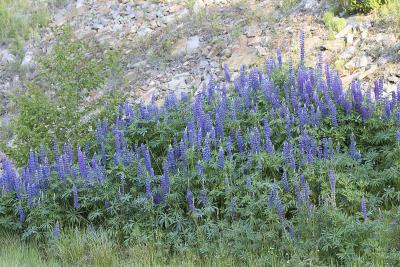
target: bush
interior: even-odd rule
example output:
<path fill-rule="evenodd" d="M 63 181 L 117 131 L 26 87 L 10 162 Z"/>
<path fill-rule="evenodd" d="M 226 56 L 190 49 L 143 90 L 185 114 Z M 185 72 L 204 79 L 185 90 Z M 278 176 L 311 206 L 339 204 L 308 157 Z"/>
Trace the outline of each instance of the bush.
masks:
<path fill-rule="evenodd" d="M 5 150 L 10 155 L 20 164 L 25 161 L 29 149 L 39 149 L 39 143 L 49 147 L 53 140 L 57 140 L 62 144 L 70 140 L 73 145 L 84 143 L 93 137 L 95 122 L 99 117 L 108 116 L 113 113 L 104 105 L 117 99 L 121 100 L 121 94 L 113 92 L 102 97 L 101 92 L 106 80 L 111 74 L 117 76 L 116 67 L 118 60 L 117 54 L 111 51 L 97 58 L 92 54 L 95 50 L 83 42 L 75 39 L 68 28 L 64 28 L 60 34 L 60 38 L 50 54 L 39 59 L 39 76 L 28 85 L 28 91 L 16 100 L 19 107 L 19 114 L 13 123 L 14 135 L 14 141 L 11 148 Z M 101 95 L 90 102 L 86 99 L 92 91 L 96 91 Z"/>
<path fill-rule="evenodd" d="M 339 0 L 338 5 L 339 10 L 344 11 L 348 14 L 361 13 L 366 13 L 371 12 L 371 11 L 376 9 L 382 5 L 388 2 L 388 0 L 361 0 L 363 1 L 357 0 Z"/>
<path fill-rule="evenodd" d="M 331 31 L 338 32 L 340 32 L 346 25 L 346 20 L 343 18 L 341 18 L 335 17 L 333 13 L 331 12 L 325 12 L 323 18 L 325 26 Z"/>
<path fill-rule="evenodd" d="M 339 74 L 318 62 L 316 69 L 307 68 L 302 61 L 296 67 L 289 63 L 286 70 L 280 52 L 277 61 L 270 59 L 265 72 L 254 68 L 248 71 L 242 66 L 238 76 L 232 82 L 227 68 L 225 84 L 210 80 L 205 89 L 192 99 L 184 95 L 180 102 L 174 94 L 167 95 L 163 106 L 157 106 L 153 100 L 149 105 L 122 103 L 115 107 L 116 112 L 112 120 L 97 121 L 95 138 L 76 147 L 67 142 L 62 150 L 58 146 L 30 152 L 26 163 L 18 172 L 10 160 L 4 158 L 0 184 L 0 230 L 19 234 L 23 240 L 47 244 L 54 241 L 59 245 L 59 257 L 69 262 L 87 254 L 97 255 L 109 263 L 114 259 L 102 250 L 116 250 L 114 244 L 124 247 L 155 247 L 168 265 L 171 255 L 183 255 L 189 252 L 202 258 L 216 257 L 229 258 L 237 265 L 263 265 L 268 262 L 293 266 L 312 265 L 357 265 L 366 264 L 398 266 L 400 262 L 399 232 L 400 152 L 400 91 L 389 97 L 383 96 L 383 82 L 377 79 L 373 92 L 364 93 L 358 80 L 353 82 L 348 93 L 342 86 Z M 67 234 L 71 228 L 105 230 L 107 234 L 75 243 Z M 83 247 L 96 245 L 89 253 Z M 303 41 L 301 37 L 301 54 L 303 59 Z"/>

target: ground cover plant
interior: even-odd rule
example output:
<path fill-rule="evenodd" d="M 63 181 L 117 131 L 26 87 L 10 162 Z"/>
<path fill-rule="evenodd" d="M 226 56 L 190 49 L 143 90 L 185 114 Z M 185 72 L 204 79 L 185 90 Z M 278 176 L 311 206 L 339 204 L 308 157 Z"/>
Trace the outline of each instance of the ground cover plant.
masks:
<path fill-rule="evenodd" d="M 192 255 L 185 258 L 196 264 L 213 264 L 209 259 L 221 260 L 224 264 L 281 265 L 400 265 L 399 247 L 400 155 L 400 89 L 386 96 L 382 80 L 375 81 L 374 88 L 361 88 L 360 81 L 353 81 L 349 90 L 345 89 L 337 72 L 323 63 L 321 54 L 314 69 L 304 65 L 304 34 L 300 35 L 300 63 L 296 67 L 290 55 L 285 61 L 280 50 L 275 57 L 267 59 L 264 70 L 242 66 L 238 77 L 231 76 L 227 65 L 224 69 L 224 81 L 217 82 L 212 79 L 196 95 L 167 95 L 163 106 L 157 106 L 154 98 L 151 104 L 134 106 L 122 102 L 113 121 L 105 119 L 97 121 L 96 139 L 74 147 L 68 142 L 29 151 L 28 162 L 18 169 L 11 158 L 2 158 L 0 213 L 0 229 L 29 243 L 39 244 L 47 257 L 53 256 L 65 263 L 76 263 L 73 259 L 83 259 L 78 265 L 119 265 L 113 255 L 134 248 L 137 256 L 141 247 L 160 256 L 158 264 L 174 264 L 179 255 Z M 82 242 L 74 242 L 80 233 L 85 233 Z"/>

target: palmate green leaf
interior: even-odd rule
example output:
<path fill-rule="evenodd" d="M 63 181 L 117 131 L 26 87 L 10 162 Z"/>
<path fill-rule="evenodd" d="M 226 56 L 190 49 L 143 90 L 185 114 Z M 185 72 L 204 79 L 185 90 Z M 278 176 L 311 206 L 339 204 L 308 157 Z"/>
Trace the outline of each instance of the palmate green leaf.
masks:
<path fill-rule="evenodd" d="M 93 222 L 99 219 L 103 216 L 103 211 L 99 209 L 93 211 L 91 211 L 88 216 L 88 220 L 92 222 Z"/>

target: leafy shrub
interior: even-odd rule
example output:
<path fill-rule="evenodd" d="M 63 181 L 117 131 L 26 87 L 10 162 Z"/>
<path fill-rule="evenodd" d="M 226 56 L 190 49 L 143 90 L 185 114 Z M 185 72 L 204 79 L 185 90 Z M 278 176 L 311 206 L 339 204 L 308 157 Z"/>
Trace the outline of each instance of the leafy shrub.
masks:
<path fill-rule="evenodd" d="M 23 95 L 16 100 L 19 106 L 19 114 L 13 123 L 14 135 L 13 147 L 7 151 L 19 164 L 26 160 L 26 156 L 30 149 L 38 149 L 40 143 L 50 145 L 53 139 L 63 143 L 71 139 L 72 144 L 83 143 L 90 139 L 94 131 L 94 123 L 97 117 L 102 117 L 112 113 L 103 106 L 114 99 L 120 99 L 120 94 L 116 92 L 102 96 L 100 91 L 110 74 L 118 76 L 116 65 L 118 61 L 117 54 L 111 51 L 97 59 L 89 54 L 94 51 L 86 43 L 74 39 L 69 28 L 64 28 L 60 34 L 60 38 L 48 56 L 43 56 L 39 61 L 39 76 L 29 85 L 30 89 Z M 101 96 L 89 102 L 85 99 L 96 89 Z"/>
<path fill-rule="evenodd" d="M 323 18 L 325 26 L 331 31 L 338 32 L 340 32 L 346 25 L 346 20 L 343 18 L 336 17 L 333 13 L 328 11 L 329 12 L 325 12 Z"/>
<path fill-rule="evenodd" d="M 20 112 L 18 117 L 15 120 L 12 127 L 14 132 L 16 133 L 14 141 L 16 148 L 12 156 L 18 159 L 25 158 L 31 147 L 32 148 L 38 148 L 40 144 L 50 144 L 56 135 L 57 128 L 60 122 L 59 119 L 61 115 L 56 106 L 44 92 L 39 88 L 33 85 L 29 85 L 27 93 L 18 99 L 18 103 Z"/>
<path fill-rule="evenodd" d="M 339 0 L 338 5 L 339 10 L 340 10 L 344 11 L 349 14 L 360 13 L 366 13 L 371 12 L 371 11 L 376 9 L 382 5 L 388 2 L 388 0 L 361 0 L 363 1 L 357 0 Z"/>
<path fill-rule="evenodd" d="M 312 263 L 316 265 L 358 265 L 371 262 L 377 265 L 400 265 L 398 237 L 391 234 L 400 232 L 398 207 L 400 187 L 400 90 L 389 97 L 383 96 L 383 81 L 376 80 L 373 92 L 363 92 L 359 81 L 353 81 L 349 92 L 344 91 L 340 77 L 332 68 L 318 61 L 316 70 L 304 66 L 304 42 L 301 34 L 300 65 L 295 68 L 289 60 L 286 71 L 280 51 L 276 59 L 268 59 L 265 72 L 254 68 L 248 71 L 242 65 L 239 76 L 232 80 L 229 71 L 225 67 L 225 84 L 210 80 L 204 90 L 192 98 L 183 95 L 180 102 L 174 94 L 168 95 L 160 108 L 153 100 L 149 105 L 121 103 L 113 119 L 97 121 L 95 139 L 76 147 L 67 142 L 62 149 L 58 146 L 30 152 L 27 163 L 18 171 L 9 159 L 4 158 L 0 184 L 0 229 L 19 234 L 23 240 L 33 240 L 42 243 L 52 240 L 60 243 L 66 252 L 71 241 L 63 234 L 72 228 L 106 229 L 107 239 L 96 239 L 99 248 L 113 249 L 113 242 L 129 247 L 153 245 L 165 255 L 179 255 L 190 251 L 202 256 L 230 256 L 237 265 L 246 265 L 255 258 L 261 259 L 258 265 L 275 262 L 297 266 Z M 83 255 L 83 249 L 78 247 L 75 255 Z"/>

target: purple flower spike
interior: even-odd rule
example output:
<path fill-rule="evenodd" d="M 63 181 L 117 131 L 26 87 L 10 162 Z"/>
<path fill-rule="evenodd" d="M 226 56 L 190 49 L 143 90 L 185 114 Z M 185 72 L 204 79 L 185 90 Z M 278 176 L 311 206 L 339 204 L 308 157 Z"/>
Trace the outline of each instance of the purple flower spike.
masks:
<path fill-rule="evenodd" d="M 207 162 L 211 160 L 211 153 L 209 140 L 208 135 L 205 140 L 203 151 L 203 159 L 206 163 Z"/>
<path fill-rule="evenodd" d="M 78 160 L 79 170 L 82 177 L 86 179 L 88 176 L 86 160 L 84 155 L 80 148 L 80 147 L 77 148 Z"/>
<path fill-rule="evenodd" d="M 197 164 L 197 173 L 199 177 L 203 177 L 204 173 L 202 164 L 200 160 L 199 160 Z"/>
<path fill-rule="evenodd" d="M 240 128 L 237 132 L 237 138 L 236 136 L 237 141 L 238 149 L 240 153 L 242 153 L 244 148 L 243 137 L 241 133 Z"/>
<path fill-rule="evenodd" d="M 281 49 L 278 49 L 277 52 L 277 59 L 279 68 L 283 67 L 282 66 L 282 53 Z"/>
<path fill-rule="evenodd" d="M 361 200 L 361 212 L 364 220 L 364 224 L 366 222 L 367 218 L 367 209 L 365 197 L 363 196 Z"/>
<path fill-rule="evenodd" d="M 18 210 L 19 212 L 19 219 L 21 223 L 24 223 L 25 221 L 25 215 L 24 210 L 22 206 L 19 206 Z"/>
<path fill-rule="evenodd" d="M 336 179 L 335 174 L 333 170 L 330 170 L 329 173 L 329 178 L 330 186 L 332 201 L 332 206 L 335 207 L 336 205 L 335 197 L 336 189 L 335 190 L 336 186 Z"/>
<path fill-rule="evenodd" d="M 351 135 L 350 139 L 349 152 L 350 156 L 355 160 L 357 161 L 361 159 L 361 154 L 357 151 L 356 147 L 356 143 L 354 137 L 354 135 Z"/>
<path fill-rule="evenodd" d="M 289 189 L 289 184 L 286 171 L 284 169 L 283 175 L 282 173 L 282 178 L 281 178 L 283 186 L 285 192 L 289 192 L 290 188 Z"/>
<path fill-rule="evenodd" d="M 144 160 L 145 166 L 147 170 L 151 175 L 152 173 L 152 166 L 151 161 L 150 154 L 146 146 L 147 145 L 142 144 L 141 146 L 141 150 Z"/>
<path fill-rule="evenodd" d="M 268 123 L 267 117 L 265 117 L 264 120 L 264 130 L 266 151 L 270 154 L 274 154 L 274 148 L 271 139 L 271 130 Z"/>
<path fill-rule="evenodd" d="M 54 236 L 56 240 L 59 240 L 61 235 L 61 232 L 59 223 L 57 222 L 55 226 L 54 232 Z"/>
<path fill-rule="evenodd" d="M 188 189 L 186 194 L 186 198 L 188 205 L 189 208 L 193 213 L 195 210 L 193 196 L 193 194 L 190 189 Z"/>
<path fill-rule="evenodd" d="M 73 185 L 72 192 L 73 192 L 73 196 L 74 208 L 77 209 L 79 208 L 79 204 L 78 193 L 76 185 Z"/>
<path fill-rule="evenodd" d="M 305 52 L 304 45 L 304 40 L 305 36 L 303 30 L 300 34 L 299 42 L 300 44 L 300 59 L 302 66 L 304 63 Z"/>
<path fill-rule="evenodd" d="M 245 185 L 246 183 L 246 188 L 250 191 L 252 191 L 253 187 L 252 177 L 251 176 L 247 176 L 246 178 Z"/>
<path fill-rule="evenodd" d="M 146 195 L 147 199 L 151 199 L 152 195 L 151 190 L 151 180 L 148 178 L 146 178 L 145 183 L 145 187 Z"/>
<path fill-rule="evenodd" d="M 227 64 L 224 64 L 224 70 L 225 80 L 229 83 L 231 82 L 231 78 Z"/>
<path fill-rule="evenodd" d="M 220 147 L 218 157 L 218 166 L 221 170 L 222 169 L 224 168 L 224 151 L 222 147 Z"/>

